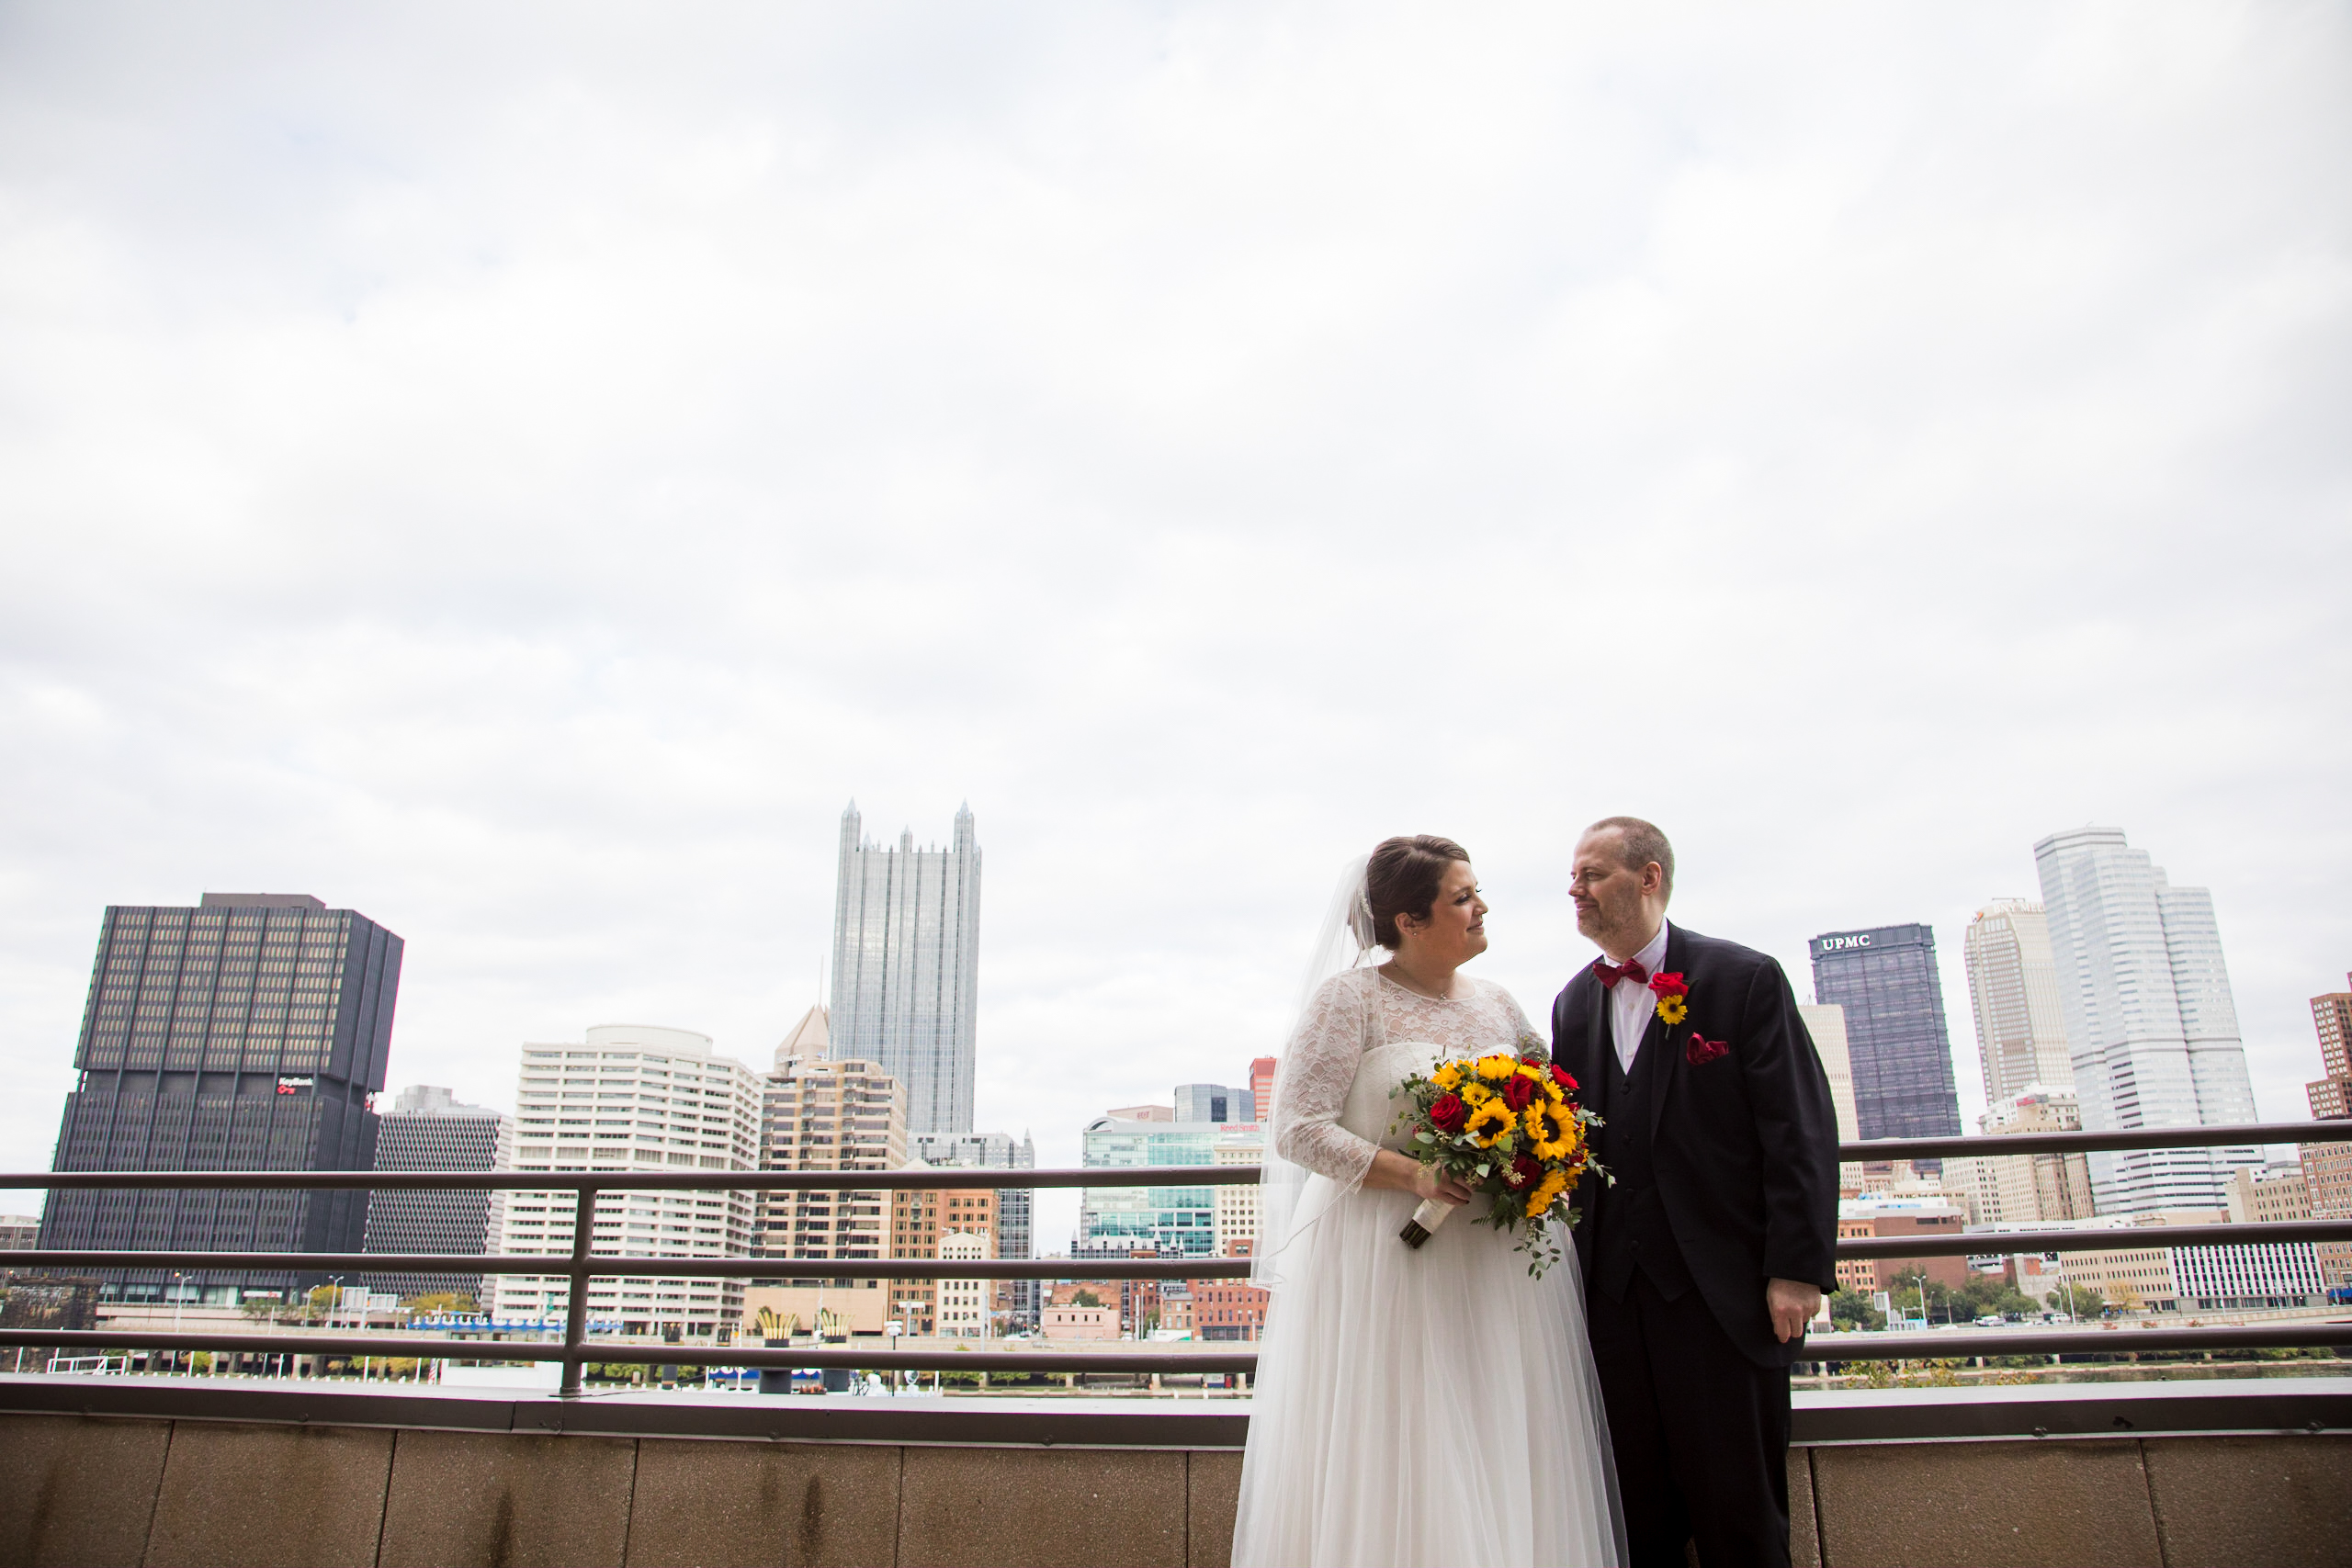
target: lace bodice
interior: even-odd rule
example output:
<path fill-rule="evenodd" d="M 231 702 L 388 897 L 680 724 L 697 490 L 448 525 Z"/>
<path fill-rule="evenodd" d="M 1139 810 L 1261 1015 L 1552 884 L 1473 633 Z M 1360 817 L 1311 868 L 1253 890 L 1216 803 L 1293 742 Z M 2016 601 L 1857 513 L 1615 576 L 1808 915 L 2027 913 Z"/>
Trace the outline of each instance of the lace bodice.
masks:
<path fill-rule="evenodd" d="M 1287 1048 L 1271 1124 L 1274 1147 L 1279 1156 L 1351 1190 L 1360 1184 L 1380 1145 L 1390 1090 L 1401 1078 L 1436 1057 L 1542 1044 L 1511 994 L 1493 982 L 1466 978 L 1466 995 L 1449 1000 L 1425 997 L 1365 968 L 1334 976 L 1316 993 Z M 1368 1073 L 1381 1081 L 1358 1083 Z"/>

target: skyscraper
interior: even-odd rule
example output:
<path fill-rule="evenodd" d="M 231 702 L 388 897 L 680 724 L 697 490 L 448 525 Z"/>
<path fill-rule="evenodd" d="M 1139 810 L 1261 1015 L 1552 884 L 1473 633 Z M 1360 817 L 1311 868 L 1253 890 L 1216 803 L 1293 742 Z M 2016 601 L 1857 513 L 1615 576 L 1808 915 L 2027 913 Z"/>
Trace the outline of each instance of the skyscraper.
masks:
<path fill-rule="evenodd" d="M 458 1102 L 446 1087 L 415 1085 L 400 1091 L 391 1110 L 380 1115 L 374 1168 L 379 1171 L 490 1171 L 504 1168 L 511 1159 L 511 1120 L 492 1109 Z M 475 1253 L 484 1250 L 503 1208 L 503 1193 L 482 1190 L 390 1189 L 372 1192 L 368 1198 L 364 1250 L 373 1253 Z M 364 1281 L 371 1287 L 408 1297 L 448 1292 L 480 1298 L 481 1277 L 371 1273 Z"/>
<path fill-rule="evenodd" d="M 894 850 L 862 838 L 860 816 L 853 801 L 842 818 L 836 903 L 831 1031 L 834 1055 L 876 1063 L 907 1089 L 907 1127 L 910 1134 L 969 1133 L 973 1128 L 976 1050 L 977 948 L 982 862 L 968 806 L 958 808 L 951 848 L 917 850 L 908 830 Z"/>
<path fill-rule="evenodd" d="M 753 1170 L 760 1128 L 760 1080 L 738 1061 L 713 1054 L 711 1038 L 690 1030 L 607 1024 L 589 1029 L 580 1043 L 525 1043 L 519 1071 L 515 1169 L 612 1172 L 616 1185 L 598 1194 L 592 1215 L 591 1249 L 596 1256 L 660 1254 L 690 1258 L 739 1258 L 750 1255 L 754 1194 L 741 1190 L 620 1190 L 631 1169 Z M 591 1280 L 588 1304 L 594 1319 L 620 1321 L 624 1334 L 713 1338 L 742 1319 L 742 1280 L 602 1277 Z M 576 1198 L 568 1191 L 543 1190 L 508 1192 L 498 1229 L 500 1253 L 565 1255 L 571 1249 Z M 501 1318 L 560 1319 L 568 1301 L 569 1280 L 559 1276 L 499 1276 L 491 1288 Z"/>
<path fill-rule="evenodd" d="M 2210 894 L 2203 888 L 2173 886 L 2145 852 L 2131 849 L 2120 829 L 2088 827 L 2046 837 L 2034 846 L 2083 1124 L 2089 1131 L 2253 1122 L 2254 1099 Z M 2260 1162 L 2258 1148 L 2095 1153 L 2088 1156 L 2096 1202 L 2101 1214 L 2178 1208 L 2222 1209 L 2232 1168 Z"/>
<path fill-rule="evenodd" d="M 1976 912 L 1965 932 L 1963 954 L 1987 1103 L 1997 1104 L 2025 1092 L 2032 1085 L 2071 1089 L 2074 1082 L 2046 912 L 2039 902 L 2012 898 L 1996 900 Z"/>
<path fill-rule="evenodd" d="M 375 1159 L 378 1121 L 369 1098 L 382 1088 L 403 949 L 401 939 L 350 909 L 332 909 L 309 895 L 205 894 L 198 907 L 112 906 L 106 911 L 75 1058 L 80 1079 L 67 1098 L 52 1168 L 57 1170 L 368 1170 Z M 365 1237 L 365 1191 L 60 1190 L 46 1207 L 40 1245 L 51 1248 L 358 1251 Z M 233 1303 L 243 1288 L 289 1289 L 316 1282 L 312 1275 L 239 1270 L 179 1281 L 179 1299 Z M 114 1271 L 100 1286 L 105 1299 L 162 1300 L 167 1270 Z"/>
<path fill-rule="evenodd" d="M 1852 1075 L 1856 1116 L 1861 1139 L 1958 1135 L 1962 1131 L 1932 929 L 1913 924 L 1823 934 L 1810 942 L 1816 1003 L 1842 1007 Z"/>

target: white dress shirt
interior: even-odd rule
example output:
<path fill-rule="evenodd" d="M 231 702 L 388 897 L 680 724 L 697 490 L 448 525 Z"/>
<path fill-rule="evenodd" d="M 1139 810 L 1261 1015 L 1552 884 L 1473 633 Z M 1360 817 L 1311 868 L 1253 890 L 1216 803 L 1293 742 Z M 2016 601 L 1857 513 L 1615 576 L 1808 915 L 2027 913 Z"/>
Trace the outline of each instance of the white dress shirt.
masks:
<path fill-rule="evenodd" d="M 1657 999 L 1645 982 L 1628 978 L 1609 987 L 1614 1046 L 1622 1069 L 1630 1074 Z M 1655 937 L 1633 957 L 1648 976 L 1655 976 L 1665 958 L 1669 925 L 1663 918 Z"/>

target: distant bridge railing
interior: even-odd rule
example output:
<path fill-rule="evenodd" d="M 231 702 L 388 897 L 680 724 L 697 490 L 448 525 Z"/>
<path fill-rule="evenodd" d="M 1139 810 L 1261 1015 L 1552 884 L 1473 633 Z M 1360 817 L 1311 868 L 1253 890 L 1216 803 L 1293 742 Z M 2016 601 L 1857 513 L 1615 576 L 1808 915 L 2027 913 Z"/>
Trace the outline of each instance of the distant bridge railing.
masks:
<path fill-rule="evenodd" d="M 594 1200 L 602 1192 L 667 1190 L 881 1190 L 1219 1186 L 1256 1182 L 1257 1166 L 1017 1169 L 970 1168 L 809 1172 L 598 1169 L 479 1172 L 48 1172 L 0 1174 L 0 1188 L 69 1190 L 530 1190 L 576 1193 L 568 1253 L 437 1254 L 37 1249 L 0 1254 L 10 1269 L 343 1272 L 564 1277 L 570 1287 L 561 1344 L 392 1332 L 323 1334 L 175 1332 L 128 1325 L 92 1330 L 0 1327 L 0 1346 L 87 1351 L 116 1349 L 561 1362 L 560 1395 L 579 1397 L 586 1363 L 1022 1373 L 1254 1373 L 1258 1354 L 1246 1348 L 943 1351 L 858 1348 L 710 1346 L 587 1338 L 590 1280 L 598 1278 L 1167 1280 L 1243 1278 L 1251 1268 L 1247 1257 L 1007 1259 L 729 1258 L 620 1255 L 592 1250 Z M 2127 1336 L 2073 1330 L 1998 1330 L 1839 1336 L 1815 1344 L 1815 1359 L 1848 1361 L 2059 1354 L 2116 1354 L 2352 1346 L 2352 1320 L 2134 1330 Z M 2352 1241 L 2352 1218 L 2273 1224 L 1927 1235 L 1840 1240 L 1840 1258 L 1897 1258 Z M 1970 1138 L 1887 1139 L 1840 1145 L 1841 1162 L 2352 1141 L 2352 1120 Z"/>

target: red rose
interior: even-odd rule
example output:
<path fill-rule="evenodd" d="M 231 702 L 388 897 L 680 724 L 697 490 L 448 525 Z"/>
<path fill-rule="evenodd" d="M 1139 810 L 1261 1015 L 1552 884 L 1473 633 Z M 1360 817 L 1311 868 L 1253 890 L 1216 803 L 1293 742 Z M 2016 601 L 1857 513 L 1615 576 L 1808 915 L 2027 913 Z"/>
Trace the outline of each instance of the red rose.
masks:
<path fill-rule="evenodd" d="M 1577 1080 L 1562 1068 L 1555 1065 L 1550 1069 L 1552 1077 L 1563 1090 L 1571 1093 L 1575 1092 L 1578 1086 Z"/>
<path fill-rule="evenodd" d="M 1651 976 L 1647 983 L 1648 988 L 1661 998 L 1687 996 L 1690 988 L 1681 972 L 1663 972 Z"/>
<path fill-rule="evenodd" d="M 1515 1111 L 1524 1110 L 1535 1098 L 1538 1091 L 1535 1080 L 1522 1074 L 1514 1074 L 1505 1084 L 1500 1095 L 1508 1106 Z"/>
<path fill-rule="evenodd" d="M 1460 1098 L 1452 1092 L 1439 1097 L 1430 1106 L 1429 1115 L 1431 1124 L 1442 1132 L 1451 1133 L 1458 1132 L 1466 1119 L 1466 1109 Z"/>
<path fill-rule="evenodd" d="M 1540 1163 L 1529 1156 L 1516 1156 L 1503 1175 L 1507 1184 L 1513 1189 L 1523 1188 L 1542 1178 L 1543 1168 Z"/>

